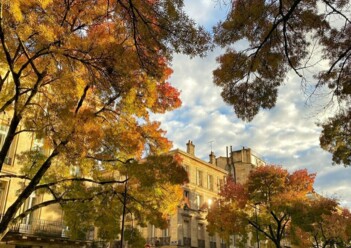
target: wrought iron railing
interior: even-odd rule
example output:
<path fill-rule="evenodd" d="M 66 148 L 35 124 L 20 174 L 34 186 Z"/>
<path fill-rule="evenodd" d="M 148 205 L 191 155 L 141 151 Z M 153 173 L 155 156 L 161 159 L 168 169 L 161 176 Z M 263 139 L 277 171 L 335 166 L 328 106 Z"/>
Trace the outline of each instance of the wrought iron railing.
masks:
<path fill-rule="evenodd" d="M 170 245 L 170 237 L 153 237 L 148 239 L 147 238 L 147 243 L 153 245 L 157 247 L 157 246 L 161 246 Z"/>
<path fill-rule="evenodd" d="M 62 222 L 58 221 L 52 221 L 42 220 L 38 219 L 40 220 L 31 220 L 30 222 L 26 223 L 18 223 L 10 227 L 10 232 L 15 233 L 29 234 L 37 236 L 44 236 L 55 237 L 68 238 L 68 229 Z"/>
<path fill-rule="evenodd" d="M 9 230 L 9 234 L 25 234 L 39 237 L 62 238 L 69 238 L 69 230 L 67 226 L 63 222 L 59 221 L 51 221 L 39 219 L 32 219 L 27 221 L 24 218 L 22 221 L 12 225 Z M 94 229 L 88 231 L 85 237 L 79 240 L 93 240 L 93 234 Z M 0 222 L 2 218 L 0 214 Z"/>

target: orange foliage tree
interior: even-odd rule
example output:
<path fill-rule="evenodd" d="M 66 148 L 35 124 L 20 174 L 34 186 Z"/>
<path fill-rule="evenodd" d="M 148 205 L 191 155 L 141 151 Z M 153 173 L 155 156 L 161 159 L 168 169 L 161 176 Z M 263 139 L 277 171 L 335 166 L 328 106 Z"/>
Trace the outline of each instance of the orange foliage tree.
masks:
<path fill-rule="evenodd" d="M 294 222 L 294 227 L 290 231 L 292 242 L 300 247 L 318 247 L 322 248 L 331 247 L 348 247 L 351 240 L 351 215 L 349 210 L 339 206 L 336 200 L 319 196 L 307 206 L 305 204 L 300 206 L 300 208 L 295 217 L 292 221 Z"/>
<path fill-rule="evenodd" d="M 292 71 L 301 79 L 301 83 L 307 92 L 313 94 L 320 89 L 330 94 L 323 94 L 329 104 L 334 101 L 338 102 L 338 110 L 335 115 L 321 125 L 323 130 L 320 141 L 321 147 L 333 154 L 333 161 L 338 164 L 351 165 L 351 120 L 351 92 L 350 81 L 351 59 L 351 38 L 350 34 L 351 30 L 350 0 L 312 0 L 308 1 L 294 0 L 285 1 L 267 0 L 230 0 L 230 9 L 226 19 L 218 24 L 214 29 L 216 43 L 227 50 L 218 58 L 219 66 L 213 73 L 215 84 L 221 87 L 223 100 L 233 106 L 236 115 L 243 120 L 251 121 L 261 109 L 270 109 L 275 106 L 278 96 L 279 88 L 284 86 L 284 83 L 291 84 L 297 83 L 292 80 L 286 81 L 288 72 Z M 234 46 L 239 42 L 244 42 L 242 46 Z"/>
<path fill-rule="evenodd" d="M 193 55 L 203 55 L 208 48 L 209 35 L 184 14 L 182 1 L 162 0 L 158 1 L 140 0 L 70 0 L 66 1 L 50 0 L 39 1 L 25 0 L 0 2 L 0 112 L 6 114 L 7 124 L 7 134 L 0 151 L 0 178 L 14 177 L 3 172 L 3 164 L 11 145 L 18 134 L 29 135 L 38 140 L 44 140 L 44 149 L 35 149 L 22 154 L 19 158 L 23 166 L 21 175 L 15 176 L 26 181 L 17 198 L 6 211 L 0 222 L 0 241 L 11 225 L 35 209 L 58 202 L 64 206 L 73 202 L 92 203 L 92 210 L 108 199 L 120 204 L 125 180 L 116 180 L 111 175 L 117 171 L 123 176 L 128 175 L 128 201 L 136 200 L 130 210 L 163 210 L 167 212 L 168 206 L 156 207 L 162 204 L 156 201 L 163 197 L 181 195 L 165 192 L 179 192 L 174 186 L 186 180 L 186 174 L 182 172 L 176 159 L 167 156 L 147 159 L 144 164 L 138 162 L 144 154 L 155 156 L 167 151 L 171 145 L 160 128 L 160 124 L 149 119 L 149 113 L 163 113 L 180 106 L 179 92 L 166 81 L 172 72 L 169 66 L 173 51 Z M 33 192 L 51 194 L 53 200 L 35 205 L 22 214 L 16 215 L 19 209 Z M 102 225 L 104 217 L 94 213 L 90 217 Z M 143 176 L 148 173 L 158 174 L 148 182 Z M 161 189 L 160 182 L 167 182 L 169 186 Z M 163 216 L 161 214 L 139 216 Z M 74 174 L 70 173 L 70 168 L 74 168 Z M 144 170 L 135 169 L 137 165 Z M 153 167 L 151 162 L 159 164 Z M 139 205 L 145 203 L 144 208 Z"/>
<path fill-rule="evenodd" d="M 256 242 L 263 239 L 267 239 L 271 242 L 278 248 L 282 247 L 282 241 L 291 238 L 287 235 L 295 228 L 310 224 L 306 219 L 302 218 L 300 210 L 305 207 L 306 208 L 314 204 L 314 199 L 310 197 L 313 191 L 313 186 L 315 174 L 309 174 L 306 169 L 300 170 L 290 173 L 285 169 L 275 166 L 262 166 L 251 171 L 245 185 L 235 184 L 234 180 L 227 180 L 227 182 L 221 190 L 220 197 L 209 211 L 208 217 L 209 225 L 208 230 L 211 232 L 218 232 L 224 239 L 229 239 L 230 235 L 239 235 L 236 241 L 236 245 L 247 246 L 247 233 L 252 232 L 251 242 Z"/>

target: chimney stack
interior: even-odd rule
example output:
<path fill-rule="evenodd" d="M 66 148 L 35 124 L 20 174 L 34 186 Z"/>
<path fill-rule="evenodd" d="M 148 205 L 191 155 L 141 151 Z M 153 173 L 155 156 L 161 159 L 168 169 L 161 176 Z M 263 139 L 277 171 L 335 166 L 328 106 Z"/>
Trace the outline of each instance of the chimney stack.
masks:
<path fill-rule="evenodd" d="M 188 153 L 194 156 L 195 154 L 195 146 L 192 142 L 190 139 L 186 145 L 187 145 L 187 153 Z"/>
<path fill-rule="evenodd" d="M 213 152 L 212 150 L 209 156 L 209 161 L 210 159 L 209 163 L 215 165 L 216 165 L 216 157 L 214 153 Z"/>

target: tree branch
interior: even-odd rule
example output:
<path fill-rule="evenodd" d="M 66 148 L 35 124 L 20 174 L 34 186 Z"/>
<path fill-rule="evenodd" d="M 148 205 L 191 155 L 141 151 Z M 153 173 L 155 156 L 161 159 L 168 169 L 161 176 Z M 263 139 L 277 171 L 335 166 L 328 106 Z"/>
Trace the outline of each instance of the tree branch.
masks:
<path fill-rule="evenodd" d="M 31 178 L 25 175 L 18 175 L 10 174 L 6 174 L 4 175 L 0 175 L 0 178 L 15 178 L 22 179 L 31 180 Z"/>
<path fill-rule="evenodd" d="M 35 191 L 36 190 L 44 188 L 48 188 L 55 185 L 67 182 L 89 182 L 95 184 L 103 185 L 108 184 L 116 184 L 114 183 L 122 184 L 128 181 L 128 179 L 122 180 L 115 180 L 97 181 L 92 179 L 86 178 L 69 178 L 65 179 L 59 180 L 58 181 L 45 184 L 40 184 L 35 187 Z"/>
<path fill-rule="evenodd" d="M 247 219 L 249 224 L 251 225 L 256 229 L 262 233 L 271 240 L 274 240 L 274 236 L 273 236 L 269 234 L 261 228 L 258 224 L 254 222 L 249 219 Z"/>

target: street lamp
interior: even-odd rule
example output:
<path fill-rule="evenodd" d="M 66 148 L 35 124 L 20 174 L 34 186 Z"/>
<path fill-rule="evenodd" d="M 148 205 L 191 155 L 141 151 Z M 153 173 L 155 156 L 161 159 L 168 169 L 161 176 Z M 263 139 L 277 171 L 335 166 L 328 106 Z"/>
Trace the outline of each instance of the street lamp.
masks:
<path fill-rule="evenodd" d="M 121 236 L 120 248 L 123 248 L 124 238 L 125 220 L 127 200 L 128 183 L 129 179 L 128 174 L 128 170 L 125 176 L 124 186 L 123 201 L 122 218 Z M 134 158 L 130 158 L 123 163 L 128 166 L 129 165 L 134 162 L 135 162 L 135 160 Z"/>
<path fill-rule="evenodd" d="M 256 223 L 258 226 L 258 216 L 257 209 L 257 205 L 261 204 L 259 203 L 255 203 L 254 205 L 255 211 L 255 215 Z M 259 239 L 258 229 L 256 227 L 256 236 L 257 248 L 260 248 L 260 244 Z"/>

